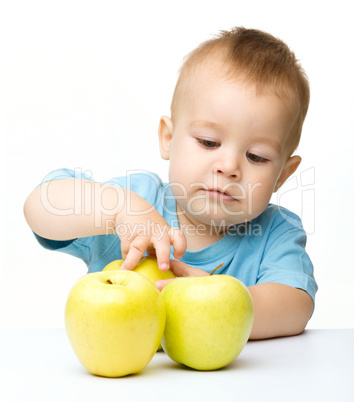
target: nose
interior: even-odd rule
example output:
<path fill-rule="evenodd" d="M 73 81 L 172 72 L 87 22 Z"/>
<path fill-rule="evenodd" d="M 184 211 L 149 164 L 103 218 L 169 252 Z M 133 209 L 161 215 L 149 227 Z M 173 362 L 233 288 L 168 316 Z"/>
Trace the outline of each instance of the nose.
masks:
<path fill-rule="evenodd" d="M 235 179 L 237 178 L 239 180 L 241 177 L 240 158 L 241 157 L 234 154 L 236 153 L 232 153 L 228 155 L 224 154 L 218 161 L 216 165 L 215 166 L 215 170 L 218 174 L 222 174 L 228 177 Z"/>

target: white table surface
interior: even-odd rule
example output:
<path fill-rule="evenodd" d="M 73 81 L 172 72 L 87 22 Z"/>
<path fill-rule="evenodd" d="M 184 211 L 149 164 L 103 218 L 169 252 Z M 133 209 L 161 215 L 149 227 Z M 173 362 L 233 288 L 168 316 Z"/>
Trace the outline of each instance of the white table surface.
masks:
<path fill-rule="evenodd" d="M 227 367 L 218 371 L 200 372 L 186 368 L 173 362 L 162 352 L 157 353 L 147 367 L 138 374 L 125 377 L 112 379 L 95 376 L 85 370 L 74 355 L 64 330 L 0 330 L 0 402 L 21 401 L 59 401 L 63 402 L 100 401 L 144 401 L 180 401 L 184 402 L 213 401 L 262 401 L 282 402 L 291 401 L 313 401 L 354 402 L 354 328 L 342 330 L 307 330 L 299 336 L 269 340 L 248 342 L 239 357 Z"/>

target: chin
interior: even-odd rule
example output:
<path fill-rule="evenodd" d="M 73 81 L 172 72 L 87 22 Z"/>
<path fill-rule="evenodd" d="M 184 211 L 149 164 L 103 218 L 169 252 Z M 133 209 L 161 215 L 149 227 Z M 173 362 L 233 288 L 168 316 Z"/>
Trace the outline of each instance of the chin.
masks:
<path fill-rule="evenodd" d="M 245 223 L 246 219 L 230 219 L 230 217 L 216 217 L 218 216 L 213 217 L 209 215 L 210 216 L 200 217 L 199 215 L 198 220 L 201 225 L 205 225 L 211 228 L 213 228 L 217 229 L 217 232 L 221 234 L 223 232 L 227 232 L 229 228 L 239 224 Z"/>

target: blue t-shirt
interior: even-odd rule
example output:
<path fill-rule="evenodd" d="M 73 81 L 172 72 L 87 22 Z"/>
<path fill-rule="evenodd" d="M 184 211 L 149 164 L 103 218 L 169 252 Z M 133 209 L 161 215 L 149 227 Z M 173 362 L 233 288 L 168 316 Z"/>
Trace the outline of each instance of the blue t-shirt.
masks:
<path fill-rule="evenodd" d="M 202 269 L 209 273 L 220 264 L 225 264 L 215 273 L 232 275 L 240 280 L 247 286 L 263 283 L 272 282 L 280 283 L 305 290 L 314 301 L 317 285 L 313 275 L 313 266 L 309 257 L 305 250 L 306 242 L 306 236 L 299 217 L 283 207 L 269 204 L 265 211 L 259 216 L 248 223 L 236 225 L 222 238 L 217 242 L 201 250 L 185 252 L 182 261 L 193 267 Z M 101 271 L 111 261 L 122 258 L 119 236 L 114 234 L 80 238 L 67 241 L 56 241 L 36 236 L 41 245 L 45 248 L 67 253 L 82 259 L 86 264 L 89 272 Z M 178 227 L 178 221 L 176 213 L 176 202 L 171 190 L 169 184 L 163 183 L 157 175 L 149 172 L 142 171 L 138 173 L 112 179 L 104 184 L 126 188 L 138 194 L 145 199 L 161 214 L 171 227 Z M 61 169 L 53 172 L 46 177 L 44 181 L 68 178 L 83 178 L 93 180 L 78 171 Z M 174 252 L 171 247 L 171 260 Z"/>

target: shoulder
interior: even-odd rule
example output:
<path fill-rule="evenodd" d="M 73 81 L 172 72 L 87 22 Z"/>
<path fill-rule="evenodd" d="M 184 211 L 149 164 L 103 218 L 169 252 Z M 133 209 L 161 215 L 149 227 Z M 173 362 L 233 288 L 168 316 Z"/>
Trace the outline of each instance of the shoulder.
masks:
<path fill-rule="evenodd" d="M 283 207 L 273 204 L 269 204 L 265 211 L 251 222 L 253 229 L 257 228 L 259 233 L 268 247 L 280 241 L 285 243 L 288 239 L 293 242 L 299 242 L 304 245 L 306 244 L 306 234 L 303 228 L 302 221 L 298 215 Z"/>
<path fill-rule="evenodd" d="M 123 176 L 115 177 L 109 180 L 104 182 L 104 184 L 113 185 L 118 185 L 128 189 L 134 191 L 135 188 L 145 188 L 150 190 L 155 191 L 163 187 L 164 185 L 160 177 L 156 174 L 152 172 L 141 170 L 136 171 L 129 171 Z"/>
<path fill-rule="evenodd" d="M 300 217 L 294 213 L 284 207 L 273 204 L 269 204 L 265 211 L 259 216 L 252 221 L 253 224 L 257 224 L 272 231 L 277 230 L 285 230 L 298 229 L 302 230 L 303 228 L 302 222 Z"/>
<path fill-rule="evenodd" d="M 89 180 L 93 180 L 92 176 L 92 172 L 88 171 L 84 171 L 80 168 L 72 169 L 63 168 L 59 168 L 50 172 L 50 173 L 46 175 L 42 181 L 42 183 L 54 180 L 59 180 L 73 178 L 77 178 Z"/>
<path fill-rule="evenodd" d="M 155 206 L 158 202 L 159 204 L 163 198 L 166 186 L 158 175 L 148 171 L 140 170 L 138 171 L 129 172 L 124 176 L 116 177 L 104 182 L 104 184 L 121 187 L 131 191 L 139 195 L 151 204 Z"/>
<path fill-rule="evenodd" d="M 299 247 L 303 249 L 305 248 L 307 240 L 307 236 L 302 224 L 300 217 L 294 213 L 283 207 L 271 204 L 269 204 L 266 210 L 257 218 L 251 224 L 258 224 L 260 229 L 259 230 L 261 233 L 265 250 L 273 249 L 275 247 L 282 250 Z"/>
<path fill-rule="evenodd" d="M 138 171 L 128 171 L 126 175 L 118 176 L 102 182 L 103 184 L 122 187 L 133 191 L 137 189 L 149 191 L 158 191 L 165 188 L 166 186 L 157 174 L 147 171 L 140 170 Z M 73 169 L 61 168 L 53 171 L 46 175 L 42 181 L 42 183 L 49 181 L 71 178 L 84 179 L 94 181 L 96 181 L 91 171 L 87 170 L 83 171 L 81 168 Z"/>

